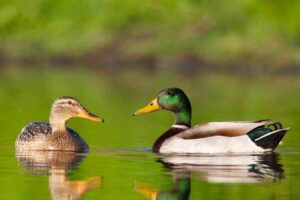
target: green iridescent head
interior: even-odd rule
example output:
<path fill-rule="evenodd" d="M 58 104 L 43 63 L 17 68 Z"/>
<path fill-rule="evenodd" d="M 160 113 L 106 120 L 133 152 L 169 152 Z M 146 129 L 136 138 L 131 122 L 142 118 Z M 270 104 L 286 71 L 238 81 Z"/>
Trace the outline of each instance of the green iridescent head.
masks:
<path fill-rule="evenodd" d="M 185 93 L 180 89 L 178 88 L 168 88 L 159 92 L 159 93 L 156 98 L 143 108 L 140 109 L 134 113 L 134 116 L 143 114 L 155 111 L 160 109 L 167 110 L 174 112 L 176 116 L 176 119 L 175 124 L 181 125 L 185 125 L 190 127 L 191 123 L 191 105 L 189 100 Z"/>

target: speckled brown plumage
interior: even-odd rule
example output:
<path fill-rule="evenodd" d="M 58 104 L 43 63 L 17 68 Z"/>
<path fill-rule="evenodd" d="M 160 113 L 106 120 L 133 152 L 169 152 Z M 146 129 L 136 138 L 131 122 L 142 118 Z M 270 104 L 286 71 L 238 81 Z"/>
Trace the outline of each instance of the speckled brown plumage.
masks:
<path fill-rule="evenodd" d="M 71 128 L 67 128 L 66 131 L 61 131 L 53 132 L 49 124 L 45 122 L 32 122 L 32 123 L 22 129 L 22 130 L 16 141 L 16 146 L 18 149 L 45 150 L 59 150 L 62 145 L 65 150 L 69 151 L 86 152 L 89 150 L 88 144 L 73 130 Z"/>
<path fill-rule="evenodd" d="M 85 118 L 94 121 L 101 122 L 105 121 L 103 119 L 89 112 L 86 108 L 82 106 L 78 100 L 72 97 L 61 97 L 56 99 L 52 105 L 49 117 L 49 122 L 33 122 L 23 128 L 17 139 L 15 144 L 17 151 L 26 150 L 30 150 L 49 151 L 47 150 L 64 151 L 86 152 L 90 149 L 87 144 L 75 131 L 71 129 L 66 126 L 67 122 L 72 118 L 76 117 Z"/>

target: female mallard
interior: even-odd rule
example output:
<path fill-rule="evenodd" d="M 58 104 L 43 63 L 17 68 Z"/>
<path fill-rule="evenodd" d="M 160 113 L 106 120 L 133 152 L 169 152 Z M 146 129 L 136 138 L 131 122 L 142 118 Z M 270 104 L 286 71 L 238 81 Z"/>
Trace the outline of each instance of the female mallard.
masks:
<path fill-rule="evenodd" d="M 282 139 L 288 130 L 288 128 L 283 129 L 281 123 L 277 122 L 272 122 L 268 120 L 261 120 L 253 122 L 213 122 L 196 126 L 191 129 L 191 105 L 189 100 L 185 93 L 181 89 L 175 88 L 168 88 L 159 92 L 158 96 L 145 107 L 135 112 L 134 115 L 139 115 L 162 109 L 171 111 L 175 113 L 176 119 L 175 124 L 157 139 L 152 148 L 153 152 L 160 153 L 251 153 L 273 151 Z"/>
<path fill-rule="evenodd" d="M 15 146 L 17 150 L 60 150 L 81 152 L 85 152 L 89 150 L 87 143 L 73 130 L 67 127 L 66 126 L 67 121 L 73 117 L 77 117 L 84 118 L 99 122 L 104 122 L 103 119 L 91 113 L 86 109 L 82 106 L 78 100 L 72 97 L 61 97 L 54 101 L 52 106 L 49 119 L 49 123 L 43 122 L 32 122 L 27 126 L 23 128 L 21 132 L 17 138 Z"/>

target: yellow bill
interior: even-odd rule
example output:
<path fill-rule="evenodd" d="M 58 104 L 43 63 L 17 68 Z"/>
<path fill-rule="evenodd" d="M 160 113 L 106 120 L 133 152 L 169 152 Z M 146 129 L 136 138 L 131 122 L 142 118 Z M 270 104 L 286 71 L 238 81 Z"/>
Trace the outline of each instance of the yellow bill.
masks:
<path fill-rule="evenodd" d="M 88 119 L 92 121 L 100 122 L 104 122 L 104 119 L 99 117 L 96 115 L 95 115 L 84 109 L 82 109 L 77 115 L 77 117 Z"/>
<path fill-rule="evenodd" d="M 157 98 L 156 98 L 149 103 L 149 104 L 142 108 L 136 111 L 133 115 L 133 116 L 140 115 L 155 111 L 160 109 L 159 104 L 158 106 Z"/>
<path fill-rule="evenodd" d="M 139 183 L 138 182 L 135 186 L 135 191 L 136 191 L 141 194 L 147 198 L 152 200 L 156 200 L 158 195 L 158 191 L 154 190 L 143 184 Z"/>

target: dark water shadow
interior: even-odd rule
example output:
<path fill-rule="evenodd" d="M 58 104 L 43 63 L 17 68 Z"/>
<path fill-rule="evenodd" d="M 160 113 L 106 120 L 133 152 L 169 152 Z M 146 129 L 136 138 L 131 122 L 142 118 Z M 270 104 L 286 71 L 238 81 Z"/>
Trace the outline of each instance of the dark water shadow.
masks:
<path fill-rule="evenodd" d="M 49 188 L 51 195 L 52 199 L 57 200 L 74 199 L 81 199 L 87 191 L 99 187 L 101 183 L 100 177 L 93 177 L 86 179 L 82 180 L 78 180 L 72 181 L 68 179 L 69 172 L 70 170 L 74 171 L 76 168 L 84 158 L 85 156 L 81 154 L 77 154 L 72 152 L 54 151 L 23 151 L 19 152 L 16 152 L 16 157 L 19 162 L 24 166 L 25 166 L 29 173 L 35 175 L 45 175 L 49 176 Z"/>

